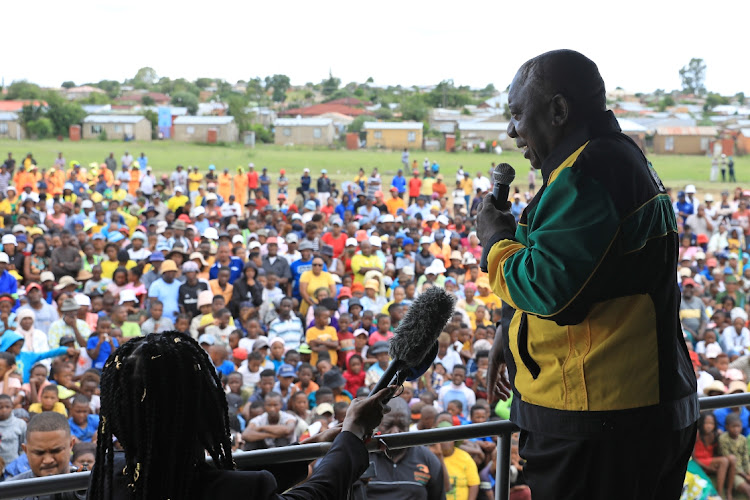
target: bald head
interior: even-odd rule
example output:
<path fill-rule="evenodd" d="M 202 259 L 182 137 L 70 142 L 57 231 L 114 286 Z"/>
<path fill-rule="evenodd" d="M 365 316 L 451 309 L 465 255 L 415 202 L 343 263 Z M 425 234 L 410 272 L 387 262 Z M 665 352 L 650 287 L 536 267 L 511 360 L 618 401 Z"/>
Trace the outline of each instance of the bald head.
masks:
<path fill-rule="evenodd" d="M 602 78 L 595 63 L 580 53 L 572 50 L 563 49 L 547 52 L 532 59 L 523 64 L 518 73 L 519 82 L 528 83 L 536 90 L 551 98 L 559 93 L 568 101 L 571 118 L 588 116 L 596 112 L 606 111 L 606 99 L 605 86 Z"/>

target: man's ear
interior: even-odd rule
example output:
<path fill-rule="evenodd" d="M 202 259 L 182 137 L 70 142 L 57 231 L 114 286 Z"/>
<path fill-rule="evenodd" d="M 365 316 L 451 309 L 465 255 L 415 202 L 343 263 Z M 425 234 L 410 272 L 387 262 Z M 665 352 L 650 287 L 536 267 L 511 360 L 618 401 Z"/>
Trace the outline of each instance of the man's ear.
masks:
<path fill-rule="evenodd" d="M 553 126 L 560 127 L 564 126 L 568 122 L 569 116 L 569 107 L 567 99 L 562 94 L 557 94 L 550 100 L 550 107 L 551 121 Z"/>
<path fill-rule="evenodd" d="M 27 446 L 27 444 L 26 443 L 22 443 L 21 446 L 24 453 L 28 455 Z"/>

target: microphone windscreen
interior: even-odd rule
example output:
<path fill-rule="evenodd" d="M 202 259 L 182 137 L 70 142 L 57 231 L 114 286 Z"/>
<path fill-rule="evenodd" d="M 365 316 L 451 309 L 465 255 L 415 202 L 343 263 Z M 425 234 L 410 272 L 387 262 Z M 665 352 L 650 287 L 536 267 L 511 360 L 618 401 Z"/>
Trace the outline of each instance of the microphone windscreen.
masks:
<path fill-rule="evenodd" d="M 497 165 L 493 171 L 493 184 L 500 184 L 510 186 L 514 180 L 516 174 L 514 168 L 510 165 L 506 163 L 501 163 Z"/>
<path fill-rule="evenodd" d="M 392 359 L 403 361 L 407 367 L 417 367 L 429 353 L 443 329 L 453 315 L 455 298 L 440 287 L 433 286 L 424 291 L 412 304 L 394 332 L 394 336 L 390 341 L 390 354 Z"/>

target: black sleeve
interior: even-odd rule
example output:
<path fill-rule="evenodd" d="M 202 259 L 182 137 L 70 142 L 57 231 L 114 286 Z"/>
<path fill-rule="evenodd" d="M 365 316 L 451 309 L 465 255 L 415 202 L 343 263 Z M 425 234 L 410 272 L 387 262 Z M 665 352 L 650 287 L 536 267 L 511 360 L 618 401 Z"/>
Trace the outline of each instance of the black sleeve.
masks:
<path fill-rule="evenodd" d="M 431 477 L 426 486 L 428 500 L 446 500 L 443 472 L 443 467 L 441 462 L 432 452 L 427 449 L 426 452 L 431 456 L 428 461 Z"/>
<path fill-rule="evenodd" d="M 263 287 L 257 281 L 251 290 L 252 302 L 255 307 L 260 307 L 263 301 L 262 300 Z"/>
<path fill-rule="evenodd" d="M 279 497 L 288 500 L 323 500 L 348 498 L 348 492 L 353 483 L 359 478 L 369 465 L 369 455 L 363 442 L 350 432 L 342 432 L 334 441 L 332 448 L 321 460 L 311 477 L 305 483 Z"/>

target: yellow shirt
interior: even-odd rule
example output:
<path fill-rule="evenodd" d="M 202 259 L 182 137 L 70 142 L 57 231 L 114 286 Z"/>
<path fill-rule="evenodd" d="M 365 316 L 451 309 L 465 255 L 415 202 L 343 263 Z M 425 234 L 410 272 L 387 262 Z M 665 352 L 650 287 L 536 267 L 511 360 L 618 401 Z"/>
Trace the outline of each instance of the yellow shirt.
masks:
<path fill-rule="evenodd" d="M 120 267 L 119 262 L 115 261 L 105 260 L 100 263 L 102 270 L 102 276 L 108 279 L 112 279 L 114 271 L 119 267 Z M 136 266 L 136 261 L 129 260 L 126 264 L 125 268 L 129 270 L 130 269 Z"/>
<path fill-rule="evenodd" d="M 382 265 L 379 258 L 374 254 L 368 257 L 361 254 L 356 254 L 351 261 L 351 267 L 354 274 L 354 280 L 356 283 L 360 283 L 364 285 L 364 274 L 359 274 L 359 270 L 364 267 L 373 267 L 382 269 Z"/>
<path fill-rule="evenodd" d="M 404 200 L 400 198 L 391 198 L 385 202 L 387 208 L 389 213 L 395 217 L 399 208 L 406 210 L 406 205 Z"/>
<path fill-rule="evenodd" d="M 174 196 L 169 199 L 167 203 L 167 207 L 169 211 L 174 212 L 179 208 L 185 205 L 189 201 L 188 196 L 182 195 L 180 196 Z"/>
<path fill-rule="evenodd" d="M 491 293 L 486 297 L 479 295 L 475 297 L 484 304 L 488 310 L 492 310 L 496 308 L 501 308 L 501 300 L 493 293 Z"/>
<path fill-rule="evenodd" d="M 0 213 L 4 213 L 10 215 L 12 214 L 12 208 L 11 204 L 8 200 L 7 198 L 6 198 L 1 201 L 0 202 Z M 4 228 L 4 217 L 0 217 L 0 228 Z"/>
<path fill-rule="evenodd" d="M 64 404 L 58 401 L 54 406 L 51 411 L 61 414 L 67 418 L 68 416 L 67 411 Z M 43 413 L 41 403 L 34 403 L 29 406 L 28 413 Z"/>
<path fill-rule="evenodd" d="M 111 198 L 116 201 L 122 202 L 127 195 L 128 194 L 127 190 L 121 188 L 115 191 L 112 191 Z"/>
<path fill-rule="evenodd" d="M 198 191 L 198 187 L 199 187 L 204 177 L 201 173 L 197 172 L 193 172 L 188 174 L 188 190 L 191 192 Z"/>
<path fill-rule="evenodd" d="M 434 178 L 429 177 L 422 180 L 422 184 L 420 190 L 420 194 L 422 195 L 426 195 L 431 196 L 433 192 L 433 191 L 432 187 L 435 182 Z"/>
<path fill-rule="evenodd" d="M 462 181 L 461 182 L 461 186 L 464 191 L 465 195 L 472 195 L 473 189 L 473 183 L 471 179 L 472 178 L 466 178 Z"/>
<path fill-rule="evenodd" d="M 479 485 L 480 481 L 476 464 L 468 453 L 456 447 L 452 455 L 448 456 L 444 456 L 443 460 L 448 473 L 451 489 L 446 492 L 446 500 L 468 500 L 469 496 L 469 487 Z"/>
<path fill-rule="evenodd" d="M 300 277 L 300 286 L 306 283 L 307 284 L 306 291 L 311 298 L 314 298 L 314 292 L 320 288 L 325 288 L 330 290 L 330 285 L 335 284 L 333 277 L 330 273 L 324 271 L 323 270 L 319 276 L 314 276 L 312 269 L 303 273 Z M 300 311 L 303 315 L 307 313 L 309 306 L 304 300 L 300 307 Z"/>
<path fill-rule="evenodd" d="M 314 326 L 306 331 L 306 341 L 309 345 L 311 340 L 332 341 L 330 340 L 338 341 L 337 331 L 331 326 L 327 326 L 322 329 L 320 329 Z M 327 349 L 330 355 L 331 364 L 336 367 L 337 359 L 337 349 Z M 315 366 L 318 360 L 318 352 L 312 351 L 310 365 Z"/>

